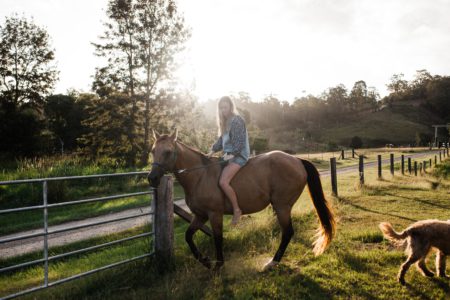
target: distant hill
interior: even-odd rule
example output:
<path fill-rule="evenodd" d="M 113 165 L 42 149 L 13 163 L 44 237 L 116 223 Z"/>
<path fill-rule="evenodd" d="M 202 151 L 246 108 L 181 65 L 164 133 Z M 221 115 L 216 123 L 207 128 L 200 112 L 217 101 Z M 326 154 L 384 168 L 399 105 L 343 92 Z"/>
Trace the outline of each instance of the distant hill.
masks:
<path fill-rule="evenodd" d="M 402 76 L 393 76 L 392 82 L 388 86 L 392 93 L 380 99 L 375 90 L 368 88 L 364 81 L 358 81 L 349 92 L 342 84 L 328 89 L 318 96 L 310 95 L 297 98 L 291 103 L 269 96 L 257 102 L 252 101 L 247 93 L 241 92 L 236 95 L 231 95 L 241 113 L 247 122 L 251 140 L 257 140 L 261 151 L 276 149 L 296 151 L 310 150 L 314 151 L 335 149 L 349 146 L 352 139 L 358 144 L 363 143 L 363 147 L 379 147 L 387 144 L 400 145 L 425 146 L 434 141 L 434 124 L 450 124 L 450 76 L 431 75 L 425 70 L 419 70 L 415 79 L 410 82 L 402 80 Z M 202 104 L 205 118 L 210 120 L 215 118 L 217 102 L 212 100 Z M 438 140 L 447 142 L 450 136 L 448 129 L 442 128 L 438 132 Z"/>
<path fill-rule="evenodd" d="M 363 115 L 338 127 L 327 128 L 322 131 L 322 140 L 334 141 L 339 144 L 347 144 L 353 136 L 358 136 L 362 138 L 364 144 L 376 146 L 386 143 L 399 144 L 411 144 L 415 143 L 417 133 L 430 139 L 434 136 L 434 130 L 430 125 L 437 124 L 443 124 L 444 120 L 427 110 L 419 106 L 399 105 L 394 105 L 391 107 L 386 107 L 378 111 Z"/>

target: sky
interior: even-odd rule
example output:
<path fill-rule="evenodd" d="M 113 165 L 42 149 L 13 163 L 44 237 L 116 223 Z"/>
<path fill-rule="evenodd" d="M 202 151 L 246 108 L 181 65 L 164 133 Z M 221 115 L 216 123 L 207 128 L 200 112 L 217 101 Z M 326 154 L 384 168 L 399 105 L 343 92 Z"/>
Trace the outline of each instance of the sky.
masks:
<path fill-rule="evenodd" d="M 413 79 L 416 70 L 427 69 L 431 74 L 450 75 L 450 0 L 344 0 L 178 0 L 178 5 L 192 31 L 192 35 L 184 52 L 179 55 L 180 67 L 176 74 L 182 87 L 191 88 L 201 101 L 241 91 L 248 92 L 255 101 L 271 94 L 281 99 L 292 102 L 294 98 L 309 94 L 318 95 L 330 87 L 343 84 L 350 90 L 356 80 L 364 80 L 369 87 L 375 87 L 383 97 L 387 92 L 386 85 L 393 74 L 404 73 L 407 80 Z M 63 93 L 72 88 L 89 92 L 95 68 L 102 65 L 101 60 L 93 55 L 94 49 L 90 42 L 96 42 L 103 31 L 102 21 L 105 17 L 106 0 L 0 0 L 0 20 L 16 12 L 33 18 L 38 25 L 45 27 L 51 36 L 60 76 L 55 92 Z"/>

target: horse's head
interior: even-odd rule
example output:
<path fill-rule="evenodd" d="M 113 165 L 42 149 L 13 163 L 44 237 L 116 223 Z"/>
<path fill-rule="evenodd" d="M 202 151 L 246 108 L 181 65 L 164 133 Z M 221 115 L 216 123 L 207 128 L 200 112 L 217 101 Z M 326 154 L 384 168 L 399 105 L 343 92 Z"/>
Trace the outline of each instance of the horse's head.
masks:
<path fill-rule="evenodd" d="M 170 135 L 161 135 L 155 131 L 153 131 L 154 140 L 155 140 L 151 151 L 153 158 L 152 168 L 150 172 L 147 177 L 149 182 L 152 187 L 158 187 L 160 182 L 161 177 L 167 172 L 173 171 L 175 167 L 175 163 L 177 158 L 176 146 L 177 134 L 177 129 L 175 132 Z"/>

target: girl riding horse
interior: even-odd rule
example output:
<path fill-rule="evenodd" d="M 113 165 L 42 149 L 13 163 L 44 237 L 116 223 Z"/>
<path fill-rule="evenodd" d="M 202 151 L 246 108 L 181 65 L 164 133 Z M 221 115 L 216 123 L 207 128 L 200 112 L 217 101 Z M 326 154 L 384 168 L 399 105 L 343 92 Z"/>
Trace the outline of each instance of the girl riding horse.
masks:
<path fill-rule="evenodd" d="M 235 192 L 230 184 L 230 182 L 242 166 L 243 167 L 247 162 L 250 154 L 250 150 L 247 131 L 243 118 L 238 115 L 234 103 L 228 96 L 224 96 L 218 101 L 217 117 L 219 133 L 219 138 L 206 156 L 211 157 L 213 153 L 223 150 L 224 154 L 223 159 L 228 162 L 228 163 L 223 170 L 219 182 L 220 186 L 233 206 L 233 215 L 232 224 L 236 225 L 238 222 L 242 213 L 241 208 L 240 210 Z"/>

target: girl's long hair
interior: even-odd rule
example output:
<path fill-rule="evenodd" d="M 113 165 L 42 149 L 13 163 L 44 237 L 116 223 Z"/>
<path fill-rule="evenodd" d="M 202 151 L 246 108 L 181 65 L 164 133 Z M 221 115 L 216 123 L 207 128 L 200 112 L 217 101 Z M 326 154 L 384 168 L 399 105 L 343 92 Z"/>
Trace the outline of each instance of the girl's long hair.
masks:
<path fill-rule="evenodd" d="M 222 136 L 223 133 L 226 132 L 227 128 L 226 127 L 227 123 L 227 119 L 225 119 L 225 117 L 221 115 L 219 107 L 221 103 L 228 103 L 230 107 L 231 111 L 231 115 L 230 118 L 235 115 L 238 115 L 238 112 L 234 103 L 231 98 L 227 96 L 223 96 L 218 102 L 217 107 L 217 118 L 218 132 L 218 136 Z"/>

